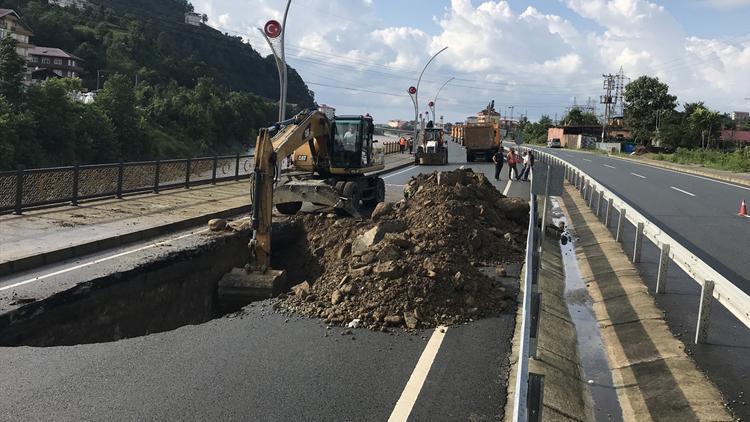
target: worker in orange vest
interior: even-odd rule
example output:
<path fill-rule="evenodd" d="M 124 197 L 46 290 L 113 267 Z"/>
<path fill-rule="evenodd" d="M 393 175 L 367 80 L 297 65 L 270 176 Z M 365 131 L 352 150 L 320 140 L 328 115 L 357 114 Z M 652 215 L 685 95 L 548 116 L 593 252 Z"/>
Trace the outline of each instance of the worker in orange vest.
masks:
<path fill-rule="evenodd" d="M 399 141 L 400 151 L 400 153 L 404 153 L 404 152 L 406 148 L 406 139 L 403 137 L 401 137 Z"/>

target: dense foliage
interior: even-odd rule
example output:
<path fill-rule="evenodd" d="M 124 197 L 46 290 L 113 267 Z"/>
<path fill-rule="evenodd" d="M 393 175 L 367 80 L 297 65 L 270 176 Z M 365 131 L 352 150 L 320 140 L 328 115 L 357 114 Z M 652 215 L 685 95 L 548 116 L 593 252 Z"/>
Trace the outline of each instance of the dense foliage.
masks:
<path fill-rule="evenodd" d="M 521 119 L 519 126 L 524 142 L 536 144 L 545 144 L 547 141 L 548 133 L 548 129 L 553 126 L 553 123 L 549 116 L 543 115 L 538 122 L 530 122 L 524 119 Z"/>
<path fill-rule="evenodd" d="M 10 38 L 0 41 L 0 169 L 68 164 L 192 156 L 239 151 L 251 143 L 258 129 L 275 121 L 275 99 L 278 95 L 278 77 L 273 59 L 262 57 L 239 38 L 225 35 L 205 25 L 197 27 L 184 24 L 184 13 L 193 7 L 184 0 L 92 0 L 93 6 L 82 9 L 48 5 L 45 0 L 0 0 L 0 8 L 11 8 L 19 12 L 34 32 L 33 44 L 61 48 L 82 58 L 85 70 L 82 80 L 60 79 L 22 90 L 23 60 L 14 53 L 14 42 Z M 289 69 L 289 100 L 294 109 L 314 107 L 313 94 L 294 70 Z M 70 93 L 76 90 L 92 90 L 101 87 L 94 104 L 76 103 Z"/>
<path fill-rule="evenodd" d="M 726 153 L 714 150 L 678 148 L 674 154 L 655 154 L 649 158 L 681 164 L 699 164 L 707 167 L 738 172 L 750 172 L 750 148 L 739 149 L 730 153 Z"/>

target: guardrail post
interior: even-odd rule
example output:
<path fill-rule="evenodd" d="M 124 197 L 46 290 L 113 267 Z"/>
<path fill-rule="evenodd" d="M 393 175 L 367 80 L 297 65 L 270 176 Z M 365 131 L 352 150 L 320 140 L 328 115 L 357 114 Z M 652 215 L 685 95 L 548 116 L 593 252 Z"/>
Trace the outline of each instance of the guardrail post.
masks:
<path fill-rule="evenodd" d="M 701 291 L 700 303 L 696 330 L 695 343 L 700 344 L 706 343 L 708 335 L 709 322 L 710 318 L 712 299 L 713 299 L 714 281 L 710 280 L 706 280 L 703 285 Z"/>
<path fill-rule="evenodd" d="M 192 161 L 190 157 L 188 157 L 186 163 L 185 187 L 185 189 L 189 189 L 190 185 L 190 177 L 192 165 Z"/>
<path fill-rule="evenodd" d="M 619 215 L 618 219 L 616 235 L 615 240 L 618 242 L 622 242 L 623 235 L 625 222 L 626 220 L 626 210 L 627 209 L 623 208 L 619 210 Z"/>
<path fill-rule="evenodd" d="M 216 177 L 218 161 L 218 157 L 215 155 L 213 159 L 212 179 L 211 184 L 214 185 L 216 184 Z"/>
<path fill-rule="evenodd" d="M 23 192 L 24 174 L 24 166 L 17 166 L 16 181 L 15 204 L 14 215 L 21 215 L 22 213 Z"/>
<path fill-rule="evenodd" d="M 537 358 L 538 335 L 539 321 L 541 314 L 541 307 L 542 293 L 537 292 L 533 292 L 531 298 L 531 323 L 530 332 L 529 353 L 529 357 Z"/>
<path fill-rule="evenodd" d="M 589 190 L 588 205 L 591 210 L 593 207 L 593 199 L 596 193 L 596 188 L 591 185 L 590 186 Z"/>
<path fill-rule="evenodd" d="M 666 282 L 667 270 L 669 262 L 669 258 L 670 244 L 663 244 L 661 248 L 658 271 L 657 276 L 656 289 L 656 293 L 659 294 L 664 293 L 666 289 Z"/>
<path fill-rule="evenodd" d="M 158 158 L 155 162 L 155 166 L 154 187 L 154 191 L 157 195 L 159 192 L 160 170 L 160 161 Z"/>
<path fill-rule="evenodd" d="M 71 196 L 71 204 L 74 206 L 78 206 L 79 176 L 79 168 L 78 164 L 74 164 L 73 169 L 73 182 Z"/>
<path fill-rule="evenodd" d="M 529 373 L 527 403 L 527 422 L 537 422 L 542 421 L 544 388 L 544 374 Z"/>
<path fill-rule="evenodd" d="M 611 219 L 613 203 L 613 198 L 609 198 L 607 202 L 607 210 L 605 216 L 605 227 L 609 227 L 609 224 Z"/>
<path fill-rule="evenodd" d="M 238 181 L 239 181 L 239 172 L 240 158 L 240 154 L 239 151 L 236 155 L 235 161 L 235 180 Z"/>
<path fill-rule="evenodd" d="M 122 199 L 123 195 L 123 191 L 124 169 L 124 164 L 122 160 L 118 163 L 117 189 L 116 196 L 118 199 Z"/>
<path fill-rule="evenodd" d="M 644 223 L 640 222 L 637 225 L 636 232 L 634 249 L 632 263 L 636 263 L 640 262 L 641 258 L 642 245 L 643 241 Z"/>
<path fill-rule="evenodd" d="M 599 217 L 600 217 L 601 211 L 601 207 L 602 201 L 603 191 L 599 191 L 601 192 L 598 192 L 596 210 L 596 216 Z"/>

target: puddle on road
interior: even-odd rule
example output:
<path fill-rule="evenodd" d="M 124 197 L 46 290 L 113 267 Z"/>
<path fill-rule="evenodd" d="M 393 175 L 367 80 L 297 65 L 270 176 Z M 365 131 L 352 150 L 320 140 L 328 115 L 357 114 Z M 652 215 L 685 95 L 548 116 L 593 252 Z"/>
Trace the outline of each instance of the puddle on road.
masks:
<path fill-rule="evenodd" d="M 586 384 L 593 401 L 594 418 L 598 421 L 622 421 L 622 411 L 612 381 L 611 373 L 608 363 L 598 324 L 592 308 L 592 300 L 582 279 L 575 253 L 575 241 L 574 228 L 569 226 L 566 218 L 559 205 L 559 200 L 552 198 L 552 215 L 555 226 L 564 221 L 572 240 L 565 245 L 560 244 L 565 277 L 565 297 L 567 306 L 576 330 L 579 358 L 582 366 Z"/>

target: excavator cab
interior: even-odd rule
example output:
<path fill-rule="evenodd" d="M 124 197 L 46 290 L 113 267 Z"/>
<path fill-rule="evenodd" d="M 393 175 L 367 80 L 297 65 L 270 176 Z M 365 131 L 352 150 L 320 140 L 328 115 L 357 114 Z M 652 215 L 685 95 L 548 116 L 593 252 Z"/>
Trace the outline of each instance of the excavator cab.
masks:
<path fill-rule="evenodd" d="M 332 169 L 362 169 L 361 173 L 372 171 L 374 166 L 380 166 L 382 163 L 374 156 L 372 122 L 362 116 L 336 116 L 334 120 L 332 138 L 332 144 L 330 148 L 330 160 Z"/>

